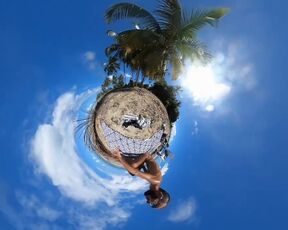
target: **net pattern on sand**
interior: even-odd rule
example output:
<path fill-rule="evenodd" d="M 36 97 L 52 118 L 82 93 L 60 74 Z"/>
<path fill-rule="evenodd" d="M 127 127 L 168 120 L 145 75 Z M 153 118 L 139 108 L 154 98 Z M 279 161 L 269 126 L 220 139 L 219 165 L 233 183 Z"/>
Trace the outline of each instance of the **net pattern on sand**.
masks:
<path fill-rule="evenodd" d="M 163 130 L 160 130 L 154 134 L 151 138 L 145 140 L 139 139 L 133 139 L 125 136 L 116 131 L 111 128 L 104 122 L 101 123 L 101 124 L 104 136 L 109 146 L 109 150 L 112 151 L 117 148 L 119 147 L 119 148 L 124 154 L 129 155 L 139 155 L 145 153 L 153 153 L 157 147 L 161 146 L 161 138 L 163 134 Z"/>

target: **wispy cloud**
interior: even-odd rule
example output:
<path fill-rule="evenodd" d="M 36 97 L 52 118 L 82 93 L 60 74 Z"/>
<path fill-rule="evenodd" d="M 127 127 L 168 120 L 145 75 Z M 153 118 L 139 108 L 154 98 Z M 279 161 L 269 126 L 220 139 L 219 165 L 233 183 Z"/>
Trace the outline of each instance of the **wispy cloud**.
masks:
<path fill-rule="evenodd" d="M 88 51 L 84 53 L 84 58 L 88 61 L 95 61 L 96 57 L 96 56 L 95 52 L 91 51 Z"/>
<path fill-rule="evenodd" d="M 176 136 L 177 130 L 176 123 L 177 122 L 173 123 L 172 127 L 171 132 L 169 143 L 171 144 Z"/>
<path fill-rule="evenodd" d="M 194 120 L 192 126 L 192 135 L 197 135 L 199 131 L 198 121 Z"/>
<path fill-rule="evenodd" d="M 50 207 L 49 204 L 44 204 L 46 203 L 41 200 L 41 202 L 38 197 L 32 194 L 27 195 L 23 193 L 17 191 L 16 196 L 20 204 L 24 207 L 25 207 L 26 215 L 35 215 L 41 219 L 47 221 L 52 222 L 56 220 L 61 216 L 61 212 Z"/>
<path fill-rule="evenodd" d="M 122 190 L 138 190 L 143 188 L 143 184 L 136 180 L 132 180 L 131 177 L 119 175 L 112 175 L 112 180 L 103 179 L 88 167 L 79 156 L 76 150 L 74 135 L 75 127 L 75 114 L 83 101 L 86 97 L 95 93 L 93 90 L 76 96 L 73 92 L 66 93 L 59 97 L 54 110 L 51 124 L 40 124 L 32 141 L 31 150 L 31 158 L 35 163 L 37 171 L 45 174 L 49 177 L 54 185 L 58 187 L 62 194 L 73 199 L 93 205 L 98 201 L 104 201 L 109 205 L 115 204 L 117 194 Z"/>
<path fill-rule="evenodd" d="M 16 200 L 20 203 L 15 206 L 10 201 L 11 194 L 4 194 L 0 198 L 0 212 L 5 216 L 12 226 L 19 230 L 26 229 L 36 230 L 41 229 L 45 230 L 70 228 L 82 230 L 98 230 L 105 229 L 107 225 L 119 227 L 127 221 L 131 214 L 129 207 L 111 207 L 109 208 L 101 206 L 89 206 L 91 207 L 84 206 L 79 203 L 71 202 L 61 198 L 52 197 L 54 199 L 51 203 L 51 197 L 37 194 L 31 193 L 27 191 L 16 191 Z"/>
<path fill-rule="evenodd" d="M 6 186 L 4 186 L 0 181 L 0 190 L 1 194 L 0 199 L 0 213 L 5 216 L 10 223 L 17 229 L 24 229 L 24 224 L 20 215 L 19 212 L 18 212 L 12 207 L 7 199 L 8 192 Z"/>
<path fill-rule="evenodd" d="M 138 178 L 133 178 L 128 175 L 122 175 L 110 173 L 108 179 L 99 175 L 85 164 L 77 152 L 77 147 L 75 141 L 75 123 L 77 111 L 83 102 L 90 96 L 96 93 L 98 89 L 93 89 L 78 95 L 73 92 L 68 92 L 60 96 L 57 101 L 52 116 L 51 123 L 40 124 L 31 142 L 31 153 L 30 157 L 37 173 L 46 175 L 51 181 L 53 185 L 57 187 L 63 196 L 77 202 L 88 209 L 97 210 L 97 219 L 89 212 L 85 215 L 83 209 L 80 214 L 76 209 L 70 209 L 71 222 L 75 222 L 80 228 L 87 229 L 102 229 L 108 224 L 114 224 L 124 222 L 130 217 L 130 208 L 120 207 L 121 200 L 143 191 L 147 187 L 146 183 Z M 38 214 L 50 219 L 57 218 L 57 213 L 53 209 L 43 208 Z M 25 200 L 21 199 L 20 200 L 24 206 L 25 201 L 28 204 Z M 94 216 L 96 212 L 92 212 Z M 102 208 L 98 210 L 101 205 Z"/>
<path fill-rule="evenodd" d="M 190 199 L 181 201 L 175 209 L 171 211 L 167 219 L 172 222 L 182 222 L 191 220 L 194 216 L 195 218 L 195 213 L 197 208 L 195 199 L 193 198 L 188 198 Z"/>
<path fill-rule="evenodd" d="M 82 56 L 82 58 L 83 60 L 90 70 L 95 70 L 99 65 L 97 61 L 96 60 L 96 53 L 92 51 L 89 51 L 85 52 Z"/>
<path fill-rule="evenodd" d="M 118 227 L 123 223 L 127 221 L 131 214 L 132 213 L 128 212 L 121 208 L 116 208 L 112 209 L 108 209 L 104 210 L 103 211 L 100 215 L 95 213 L 81 213 L 77 210 L 76 209 L 72 210 L 70 214 L 71 214 L 70 219 L 73 224 L 77 229 L 90 230 L 96 230 L 103 229 L 109 225 L 114 226 L 118 226 Z"/>

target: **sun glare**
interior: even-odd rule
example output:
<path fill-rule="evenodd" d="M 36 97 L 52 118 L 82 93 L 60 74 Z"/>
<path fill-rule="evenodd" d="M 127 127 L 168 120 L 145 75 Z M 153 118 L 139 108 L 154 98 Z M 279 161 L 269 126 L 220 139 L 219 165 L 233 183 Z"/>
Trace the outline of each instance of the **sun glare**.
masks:
<path fill-rule="evenodd" d="M 206 111 L 211 112 L 215 110 L 215 104 L 218 103 L 230 92 L 231 88 L 227 83 L 226 85 L 222 78 L 223 74 L 223 70 L 219 67 L 212 64 L 206 65 L 205 66 L 198 64 L 192 64 L 187 66 L 185 70 L 181 80 L 181 84 L 184 90 L 192 97 L 195 104 L 203 107 Z"/>

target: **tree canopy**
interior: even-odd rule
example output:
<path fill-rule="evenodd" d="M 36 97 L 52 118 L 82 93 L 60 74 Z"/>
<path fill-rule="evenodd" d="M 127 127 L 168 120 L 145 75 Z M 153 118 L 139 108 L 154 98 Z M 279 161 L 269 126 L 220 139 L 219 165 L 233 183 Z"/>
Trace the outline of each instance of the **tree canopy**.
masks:
<path fill-rule="evenodd" d="M 119 20 L 128 19 L 137 19 L 138 23 L 136 28 L 123 31 L 119 33 L 113 33 L 116 42 L 106 49 L 106 54 L 115 57 L 136 72 L 140 72 L 143 78 L 147 77 L 153 80 L 160 80 L 164 78 L 169 66 L 172 66 L 172 78 L 177 79 L 180 74 L 184 64 L 184 59 L 208 61 L 211 55 L 206 51 L 206 47 L 197 38 L 197 32 L 206 25 L 216 26 L 218 22 L 229 10 L 228 8 L 218 8 L 210 10 L 192 10 L 188 13 L 184 11 L 178 0 L 158 0 L 158 9 L 151 13 L 142 7 L 132 3 L 119 3 L 112 6 L 106 11 L 105 18 L 108 24 Z"/>

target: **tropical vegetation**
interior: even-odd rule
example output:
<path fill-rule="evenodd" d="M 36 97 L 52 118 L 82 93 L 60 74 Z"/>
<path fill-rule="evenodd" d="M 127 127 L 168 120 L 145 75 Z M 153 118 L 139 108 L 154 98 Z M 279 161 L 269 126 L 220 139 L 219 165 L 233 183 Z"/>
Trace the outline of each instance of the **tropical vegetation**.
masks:
<path fill-rule="evenodd" d="M 105 50 L 109 60 L 107 66 L 115 66 L 115 62 L 119 64 L 122 63 L 125 68 L 130 68 L 132 75 L 137 83 L 141 75 L 143 83 L 146 78 L 157 81 L 163 79 L 171 66 L 172 73 L 172 79 L 177 79 L 182 70 L 186 59 L 208 61 L 211 56 L 204 45 L 197 39 L 197 32 L 206 25 L 216 26 L 218 22 L 229 10 L 228 8 L 218 8 L 210 10 L 193 10 L 186 12 L 181 6 L 179 0 L 159 0 L 157 9 L 151 13 L 140 6 L 132 3 L 119 3 L 112 6 L 106 11 L 105 18 L 108 24 L 113 22 L 125 19 L 131 19 L 137 22 L 134 28 L 117 33 L 109 30 L 107 34 L 115 38 L 115 42 Z"/>
<path fill-rule="evenodd" d="M 206 62 L 210 60 L 211 56 L 204 45 L 197 39 L 197 34 L 200 29 L 207 25 L 216 26 L 218 22 L 229 10 L 228 8 L 219 8 L 208 10 L 197 10 L 185 11 L 178 0 L 158 0 L 158 8 L 152 13 L 141 7 L 135 4 L 126 2 L 113 5 L 107 9 L 105 16 L 106 22 L 109 24 L 120 20 L 129 19 L 134 22 L 134 28 L 117 33 L 111 30 L 106 31 L 108 35 L 114 38 L 114 43 L 107 47 L 105 51 L 108 60 L 104 67 L 107 77 L 101 87 L 101 91 L 97 97 L 98 100 L 109 91 L 120 88 L 137 86 L 146 88 L 156 95 L 162 102 L 166 108 L 171 122 L 175 122 L 179 116 L 179 110 L 180 102 L 177 97 L 180 87 L 169 86 L 165 78 L 171 71 L 172 79 L 176 80 L 180 75 L 186 60 L 196 60 Z M 154 84 L 145 84 L 146 79 Z M 122 66 L 122 71 L 119 70 Z"/>

